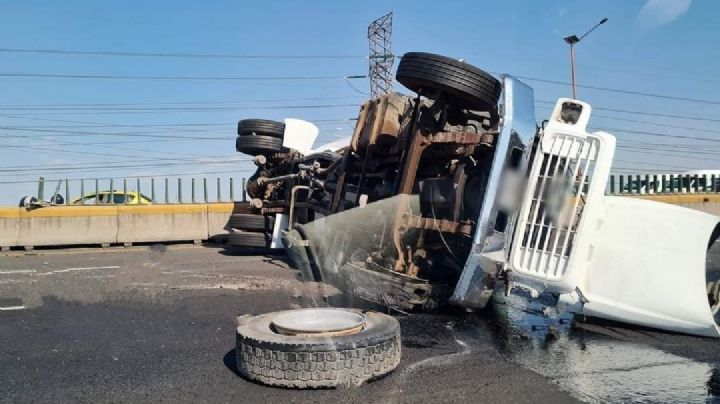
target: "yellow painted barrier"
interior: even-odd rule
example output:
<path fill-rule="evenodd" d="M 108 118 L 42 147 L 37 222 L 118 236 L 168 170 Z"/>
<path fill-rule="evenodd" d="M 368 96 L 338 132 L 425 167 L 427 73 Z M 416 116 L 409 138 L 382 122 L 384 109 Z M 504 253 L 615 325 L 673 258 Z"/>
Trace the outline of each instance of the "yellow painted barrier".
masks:
<path fill-rule="evenodd" d="M 0 247 L 23 247 L 121 243 L 207 240 L 209 238 L 226 232 L 225 228 L 231 214 L 249 212 L 247 203 L 209 203 L 200 204 L 117 205 L 103 206 L 51 206 L 31 209 L 10 207 L 0 208 Z"/>
<path fill-rule="evenodd" d="M 628 195 L 626 196 L 637 197 L 643 199 L 653 200 L 659 202 L 682 205 L 704 203 L 720 203 L 720 194 L 705 194 L 698 193 L 694 194 L 660 194 L 638 195 Z"/>

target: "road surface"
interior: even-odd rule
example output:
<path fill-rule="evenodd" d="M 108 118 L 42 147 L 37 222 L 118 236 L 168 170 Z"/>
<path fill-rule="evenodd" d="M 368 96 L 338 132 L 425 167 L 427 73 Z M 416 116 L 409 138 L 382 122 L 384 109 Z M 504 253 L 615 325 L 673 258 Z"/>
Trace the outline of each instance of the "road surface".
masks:
<path fill-rule="evenodd" d="M 234 363 L 234 327 L 236 315 L 323 304 L 323 297 L 337 292 L 296 281 L 296 273 L 279 257 L 251 251 L 228 251 L 212 246 L 158 246 L 108 249 L 41 251 L 31 255 L 16 253 L 0 257 L 0 401 L 123 402 L 385 402 L 394 403 L 491 401 L 506 402 L 554 402 L 643 400 L 685 402 L 710 400 L 720 393 L 720 344 L 714 340 L 668 334 L 614 324 L 580 323 L 571 329 L 567 317 L 548 317 L 518 296 L 503 300 L 481 313 L 414 314 L 400 317 L 403 335 L 403 358 L 400 367 L 389 376 L 359 388 L 307 391 L 271 388 L 249 382 L 237 375 Z"/>

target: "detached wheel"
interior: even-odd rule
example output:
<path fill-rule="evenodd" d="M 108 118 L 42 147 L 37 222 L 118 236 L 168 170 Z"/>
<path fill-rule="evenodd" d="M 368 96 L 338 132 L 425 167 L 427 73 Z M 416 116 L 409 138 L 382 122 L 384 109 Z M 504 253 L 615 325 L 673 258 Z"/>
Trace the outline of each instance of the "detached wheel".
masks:
<path fill-rule="evenodd" d="M 237 132 L 239 136 L 256 135 L 261 135 L 279 138 L 282 139 L 284 134 L 285 126 L 283 122 L 259 119 L 247 119 L 238 121 L 238 128 Z"/>
<path fill-rule="evenodd" d="M 270 238 L 263 232 L 233 231 L 226 235 L 227 244 L 235 246 L 246 247 L 256 247 L 265 248 L 270 246 Z"/>
<path fill-rule="evenodd" d="M 399 364 L 401 356 L 400 325 L 395 318 L 380 313 L 328 308 L 292 310 L 271 313 L 254 317 L 244 316 L 239 318 L 236 336 L 236 362 L 240 374 L 251 380 L 274 386 L 298 388 L 323 388 L 347 385 L 359 385 L 367 381 L 381 377 L 393 371 Z M 337 316 L 351 318 L 340 322 L 350 322 L 346 327 L 326 327 L 327 332 L 323 332 L 322 321 L 332 321 Z M 363 317 L 359 331 L 351 316 Z M 300 335 L 284 335 L 289 331 L 304 332 Z M 345 335 L 351 329 L 356 332 Z"/>
<path fill-rule="evenodd" d="M 247 135 L 245 136 L 238 136 L 236 139 L 236 150 L 239 152 L 255 156 L 261 154 L 270 154 L 282 151 L 282 139 L 265 135 Z"/>
<path fill-rule="evenodd" d="M 502 88 L 501 83 L 490 74 L 472 65 L 448 57 L 427 53 L 411 52 L 404 55 L 399 63 L 396 75 L 396 80 L 415 93 L 423 89 L 423 95 L 431 97 L 433 92 L 440 91 L 452 97 L 456 97 L 470 107 L 485 110 L 494 109 L 499 99 Z"/>
<path fill-rule="evenodd" d="M 228 226 L 233 229 L 257 231 L 271 231 L 274 225 L 274 217 L 252 214 L 233 214 L 229 217 Z"/>

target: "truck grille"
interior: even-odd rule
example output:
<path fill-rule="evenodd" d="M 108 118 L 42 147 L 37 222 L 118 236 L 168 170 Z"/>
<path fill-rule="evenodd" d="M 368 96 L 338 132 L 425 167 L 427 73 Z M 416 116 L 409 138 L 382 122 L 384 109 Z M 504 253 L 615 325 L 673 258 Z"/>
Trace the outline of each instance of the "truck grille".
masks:
<path fill-rule="evenodd" d="M 560 279 L 565 275 L 585 205 L 587 193 L 593 177 L 593 172 L 599 148 L 599 139 L 590 136 L 584 137 L 556 133 L 551 141 L 545 140 L 540 144 L 551 144 L 549 150 L 539 150 L 536 156 L 530 174 L 527 194 L 518 225 L 517 234 L 520 238 L 514 254 L 513 270 L 549 280 Z"/>

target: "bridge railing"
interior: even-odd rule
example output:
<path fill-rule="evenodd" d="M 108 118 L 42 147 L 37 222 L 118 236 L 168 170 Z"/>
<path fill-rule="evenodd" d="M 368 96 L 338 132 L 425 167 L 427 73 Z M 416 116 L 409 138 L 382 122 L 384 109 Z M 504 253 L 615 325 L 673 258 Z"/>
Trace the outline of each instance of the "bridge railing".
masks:
<path fill-rule="evenodd" d="M 98 178 L 46 180 L 42 176 L 38 180 L 37 198 L 39 203 L 45 202 L 51 205 L 113 205 L 136 204 L 134 198 L 140 196 L 149 203 L 158 204 L 178 204 L 241 201 L 247 201 L 247 195 L 245 190 L 246 178 L 210 178 L 206 177 L 194 178 L 162 177 L 138 178 Z M 710 174 L 698 175 L 680 174 L 616 174 L 610 176 L 606 192 L 610 195 L 638 195 L 712 193 L 720 194 L 720 174 Z"/>
<path fill-rule="evenodd" d="M 609 180 L 608 187 L 606 192 L 611 195 L 637 195 L 660 194 L 681 194 L 704 193 L 720 193 L 720 175 L 710 174 L 680 174 L 635 174 L 611 175 Z"/>
<path fill-rule="evenodd" d="M 46 180 L 42 176 L 38 180 L 37 203 L 56 205 L 113 205 L 136 204 L 188 204 L 197 203 L 247 201 L 247 195 L 245 190 L 246 178 L 209 178 L 205 177 L 195 178 L 164 177 L 136 178 L 98 178 Z"/>

